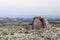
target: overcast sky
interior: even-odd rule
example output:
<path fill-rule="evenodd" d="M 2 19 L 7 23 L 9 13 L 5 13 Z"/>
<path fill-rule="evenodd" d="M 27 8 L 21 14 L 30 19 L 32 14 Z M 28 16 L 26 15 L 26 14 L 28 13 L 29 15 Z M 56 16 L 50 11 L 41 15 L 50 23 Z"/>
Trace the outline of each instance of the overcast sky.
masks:
<path fill-rule="evenodd" d="M 13 17 L 23 15 L 60 15 L 60 0 L 0 0 L 0 16 L 3 17 L 7 17 L 9 16 Z"/>

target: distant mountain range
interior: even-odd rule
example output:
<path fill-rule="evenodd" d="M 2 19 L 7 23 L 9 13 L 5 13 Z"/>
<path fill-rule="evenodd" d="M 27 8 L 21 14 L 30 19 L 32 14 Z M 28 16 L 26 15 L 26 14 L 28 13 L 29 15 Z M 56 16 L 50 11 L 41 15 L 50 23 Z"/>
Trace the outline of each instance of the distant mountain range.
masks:
<path fill-rule="evenodd" d="M 4 23 L 9 24 L 15 24 L 15 23 L 19 24 L 23 22 L 26 22 L 24 23 L 28 22 L 32 22 L 34 16 L 21 16 L 17 17 L 13 18 L 15 17 L 0 17 L 0 24 L 6 24 Z M 43 17 L 47 19 L 48 19 L 49 23 L 54 24 L 60 24 L 60 16 L 41 16 Z"/>
<path fill-rule="evenodd" d="M 21 16 L 10 17 L 12 16 L 4 17 L 0 17 L 1 18 L 21 18 L 25 19 L 30 18 L 32 18 L 36 15 L 19 15 Z M 41 16 L 48 19 L 60 19 L 60 15 L 39 15 Z"/>

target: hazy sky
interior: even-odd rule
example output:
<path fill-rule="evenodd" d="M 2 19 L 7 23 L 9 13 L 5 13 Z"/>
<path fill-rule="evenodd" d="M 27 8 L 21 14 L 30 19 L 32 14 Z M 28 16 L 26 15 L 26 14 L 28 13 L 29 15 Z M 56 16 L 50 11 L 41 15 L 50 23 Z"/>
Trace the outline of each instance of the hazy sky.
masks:
<path fill-rule="evenodd" d="M 14 16 L 27 15 L 60 15 L 60 0 L 0 0 L 0 16 L 2 17 L 6 16 L 6 17 L 10 16 L 14 17 Z"/>

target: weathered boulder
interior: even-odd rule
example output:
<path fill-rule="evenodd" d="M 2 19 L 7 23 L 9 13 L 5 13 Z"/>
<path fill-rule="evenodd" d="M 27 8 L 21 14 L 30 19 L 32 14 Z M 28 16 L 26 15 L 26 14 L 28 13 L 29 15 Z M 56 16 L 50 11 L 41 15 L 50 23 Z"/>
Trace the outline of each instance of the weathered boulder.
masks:
<path fill-rule="evenodd" d="M 32 25 L 32 29 L 36 29 L 45 28 L 50 28 L 51 26 L 47 20 L 47 19 L 44 18 L 40 16 L 37 16 L 33 18 Z"/>

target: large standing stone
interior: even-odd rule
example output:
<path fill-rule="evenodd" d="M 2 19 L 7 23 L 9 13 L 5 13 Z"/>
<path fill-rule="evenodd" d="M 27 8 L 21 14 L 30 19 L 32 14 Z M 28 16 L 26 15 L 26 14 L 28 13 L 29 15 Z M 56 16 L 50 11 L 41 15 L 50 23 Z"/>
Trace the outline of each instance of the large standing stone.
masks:
<path fill-rule="evenodd" d="M 32 29 L 36 29 L 45 28 L 50 28 L 52 26 L 48 23 L 47 19 L 44 18 L 39 16 L 37 16 L 33 18 L 32 25 Z"/>

